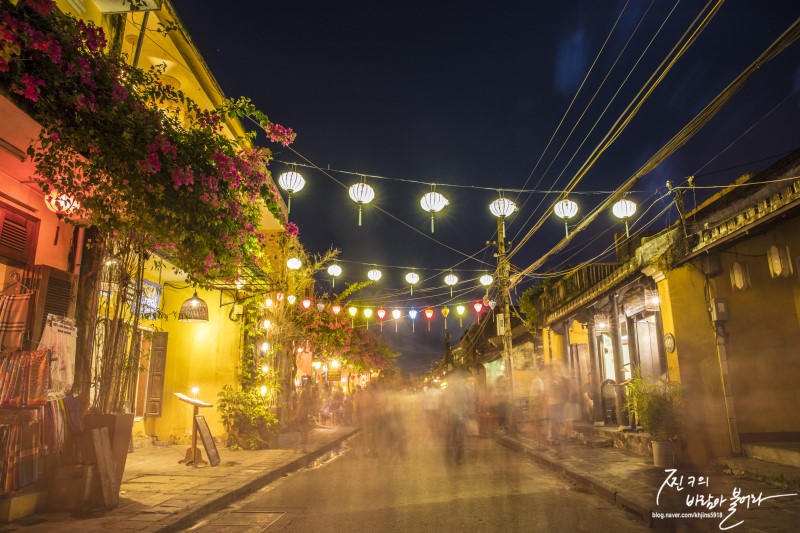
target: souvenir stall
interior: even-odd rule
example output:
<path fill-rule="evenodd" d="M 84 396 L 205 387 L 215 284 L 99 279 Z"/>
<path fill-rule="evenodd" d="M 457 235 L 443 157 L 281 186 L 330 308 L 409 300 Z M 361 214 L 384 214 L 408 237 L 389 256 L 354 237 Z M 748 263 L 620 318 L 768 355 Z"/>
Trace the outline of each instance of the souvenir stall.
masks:
<path fill-rule="evenodd" d="M 44 501 L 43 478 L 50 465 L 54 466 L 65 449 L 71 433 L 80 431 L 80 416 L 78 398 L 69 396 L 74 378 L 75 344 L 77 331 L 73 320 L 48 314 L 37 349 L 23 349 L 33 344 L 28 326 L 34 292 L 30 290 L 17 280 L 18 294 L 0 294 L 0 522 L 7 522 L 31 513 Z"/>

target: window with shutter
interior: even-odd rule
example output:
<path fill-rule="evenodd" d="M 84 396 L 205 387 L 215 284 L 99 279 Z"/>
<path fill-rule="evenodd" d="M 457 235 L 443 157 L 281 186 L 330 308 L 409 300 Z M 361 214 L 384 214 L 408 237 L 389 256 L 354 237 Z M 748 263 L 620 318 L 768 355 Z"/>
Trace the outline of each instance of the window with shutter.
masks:
<path fill-rule="evenodd" d="M 6 262 L 18 264 L 29 264 L 34 261 L 40 221 L 7 204 L 0 202 L 0 257 Z"/>
<path fill-rule="evenodd" d="M 147 406 L 146 417 L 160 417 L 162 413 L 165 365 L 166 360 L 167 332 L 153 332 L 149 368 L 149 377 L 147 391 L 147 399 L 146 404 Z"/>

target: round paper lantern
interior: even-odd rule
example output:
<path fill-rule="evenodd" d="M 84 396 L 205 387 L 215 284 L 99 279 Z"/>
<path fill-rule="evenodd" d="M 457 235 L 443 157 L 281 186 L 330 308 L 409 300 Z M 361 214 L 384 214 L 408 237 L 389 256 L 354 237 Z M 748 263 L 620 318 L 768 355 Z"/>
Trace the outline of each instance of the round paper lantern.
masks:
<path fill-rule="evenodd" d="M 440 211 L 450 203 L 444 196 L 437 192 L 432 191 L 425 194 L 420 200 L 420 204 L 423 209 L 431 214 L 431 232 L 434 233 L 434 221 L 435 213 Z"/>
<path fill-rule="evenodd" d="M 287 267 L 292 270 L 297 270 L 301 268 L 302 267 L 302 263 L 300 259 L 296 258 L 292 257 L 294 258 L 290 258 L 287 262 Z"/>
<path fill-rule="evenodd" d="M 578 205 L 573 201 L 565 198 L 555 204 L 554 211 L 556 215 L 564 220 L 565 230 L 566 236 L 569 236 L 568 220 L 576 215 L 578 211 Z"/>
<path fill-rule="evenodd" d="M 338 304 L 333 304 L 331 308 L 331 312 L 332 311 L 334 315 L 338 315 L 341 311 L 342 307 Z"/>
<path fill-rule="evenodd" d="M 380 270 L 376 269 L 370 269 L 372 270 L 368 271 L 367 276 L 370 280 L 374 281 L 378 281 L 382 276 L 382 274 Z"/>
<path fill-rule="evenodd" d="M 283 173 L 279 176 L 278 183 L 280 187 L 287 191 L 288 195 L 287 210 L 287 214 L 291 212 L 291 202 L 292 194 L 301 190 L 305 184 L 304 178 L 298 172 L 293 171 Z"/>
<path fill-rule="evenodd" d="M 411 288 L 410 289 L 410 294 L 413 295 L 413 285 L 419 281 L 419 276 L 417 273 L 413 272 L 408 272 L 405 277 L 406 281 L 410 284 Z"/>
<path fill-rule="evenodd" d="M 503 218 L 509 216 L 514 213 L 517 209 L 516 204 L 512 201 L 502 197 L 497 199 L 490 203 L 489 208 L 492 214 L 497 217 Z"/>
<path fill-rule="evenodd" d="M 341 275 L 342 271 L 341 267 L 337 264 L 334 264 L 329 266 L 327 270 L 328 274 L 332 277 L 332 287 L 335 287 L 335 277 Z"/>
<path fill-rule="evenodd" d="M 362 225 L 362 205 L 369 203 L 374 199 L 375 195 L 373 188 L 364 182 L 363 182 L 352 185 L 349 189 L 349 194 L 352 200 L 358 204 L 359 227 Z"/>
<path fill-rule="evenodd" d="M 451 273 L 444 278 L 445 284 L 446 284 L 451 287 L 450 288 L 450 294 L 452 297 L 453 291 L 453 286 L 458 283 L 458 277 Z"/>
<path fill-rule="evenodd" d="M 480 277 L 480 283 L 486 287 L 487 287 L 492 284 L 493 280 L 492 276 L 488 274 L 484 274 L 484 275 Z"/>

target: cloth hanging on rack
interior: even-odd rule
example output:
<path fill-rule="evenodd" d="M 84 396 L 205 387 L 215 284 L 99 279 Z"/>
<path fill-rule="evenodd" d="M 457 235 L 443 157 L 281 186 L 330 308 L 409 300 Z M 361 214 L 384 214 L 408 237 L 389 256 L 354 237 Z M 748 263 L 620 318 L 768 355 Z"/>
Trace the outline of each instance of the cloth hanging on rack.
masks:
<path fill-rule="evenodd" d="M 47 391 L 49 387 L 50 373 L 50 350 L 38 350 L 25 352 L 0 353 L 0 406 L 21 407 L 31 405 L 44 405 L 47 401 Z"/>
<path fill-rule="evenodd" d="M 7 493 L 15 491 L 38 480 L 42 464 L 39 458 L 40 446 L 40 428 L 41 414 L 40 409 L 14 411 L 14 415 L 0 417 L 0 455 L 3 459 L 0 463 L 0 493 Z"/>
<path fill-rule="evenodd" d="M 0 295 L 0 350 L 9 350 L 18 349 L 22 347 L 32 293 L 12 295 Z"/>
<path fill-rule="evenodd" d="M 50 349 L 52 353 L 50 372 L 50 390 L 55 393 L 66 393 L 71 390 L 74 380 L 75 355 L 76 351 L 77 329 L 73 320 L 64 317 L 48 314 L 46 324 L 39 345 L 40 349 Z"/>

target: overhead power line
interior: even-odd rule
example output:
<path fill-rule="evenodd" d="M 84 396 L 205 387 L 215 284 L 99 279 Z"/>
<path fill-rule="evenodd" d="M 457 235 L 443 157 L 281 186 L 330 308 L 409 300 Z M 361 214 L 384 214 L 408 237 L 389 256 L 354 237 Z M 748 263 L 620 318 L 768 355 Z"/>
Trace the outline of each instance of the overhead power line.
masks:
<path fill-rule="evenodd" d="M 770 46 L 696 116 L 617 189 L 618 194 L 610 196 L 579 222 L 569 235 L 565 237 L 550 250 L 521 272 L 512 276 L 511 285 L 518 283 L 522 277 L 537 269 L 553 254 L 563 249 L 579 232 L 583 230 L 602 212 L 609 208 L 619 195 L 631 188 L 640 178 L 654 169 L 687 142 L 715 116 L 717 112 L 733 98 L 756 71 L 765 64 L 776 57 L 789 46 L 800 38 L 800 19 L 798 17 L 786 31 L 773 42 Z"/>

